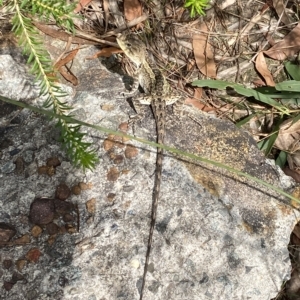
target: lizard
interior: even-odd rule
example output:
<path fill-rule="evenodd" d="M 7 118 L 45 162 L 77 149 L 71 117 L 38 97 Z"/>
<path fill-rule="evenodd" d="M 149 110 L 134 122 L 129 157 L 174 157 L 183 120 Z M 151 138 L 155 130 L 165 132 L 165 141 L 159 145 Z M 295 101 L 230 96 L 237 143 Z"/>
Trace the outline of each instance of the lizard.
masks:
<path fill-rule="evenodd" d="M 138 86 L 140 85 L 144 92 L 141 96 L 132 98 L 133 105 L 137 113 L 136 115 L 132 116 L 129 122 L 132 123 L 143 119 L 145 114 L 145 105 L 151 105 L 152 110 L 156 121 L 157 139 L 157 144 L 163 144 L 165 132 L 166 114 L 166 105 L 177 104 L 173 106 L 174 112 L 179 112 L 179 108 L 182 103 L 182 96 L 177 92 L 173 92 L 165 77 L 154 62 L 150 58 L 148 54 L 146 44 L 140 40 L 136 34 L 130 33 L 124 33 L 117 36 L 117 42 L 127 57 L 135 64 L 137 69 L 133 86 L 132 91 L 125 95 L 136 95 L 138 92 Z M 154 228 L 155 226 L 162 174 L 163 156 L 163 148 L 157 148 L 156 167 L 155 172 L 154 187 L 152 197 L 152 207 L 150 229 L 148 239 L 146 255 L 142 280 L 142 284 L 140 294 L 140 300 L 142 300 L 146 279 L 152 244 Z"/>

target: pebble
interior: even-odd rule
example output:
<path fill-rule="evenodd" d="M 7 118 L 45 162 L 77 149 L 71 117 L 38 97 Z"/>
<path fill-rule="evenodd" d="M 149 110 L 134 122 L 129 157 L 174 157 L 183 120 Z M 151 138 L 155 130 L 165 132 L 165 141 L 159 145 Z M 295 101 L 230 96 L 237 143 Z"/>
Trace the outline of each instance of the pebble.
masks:
<path fill-rule="evenodd" d="M 53 221 L 54 217 L 54 213 L 55 209 L 54 205 L 54 201 L 53 199 L 43 198 L 36 198 L 32 203 L 30 207 L 30 211 L 29 215 L 30 221 L 34 224 L 47 224 Z"/>
<path fill-rule="evenodd" d="M 72 193 L 75 195 L 80 195 L 81 193 L 81 189 L 79 185 L 76 185 L 72 187 Z"/>
<path fill-rule="evenodd" d="M 25 259 L 20 259 L 16 261 L 16 266 L 17 270 L 21 272 L 25 266 L 27 262 Z"/>
<path fill-rule="evenodd" d="M 31 233 L 33 237 L 37 238 L 42 232 L 43 231 L 41 227 L 37 225 L 36 225 L 31 229 Z"/>
<path fill-rule="evenodd" d="M 56 157 L 50 157 L 52 158 L 48 158 L 46 163 L 48 167 L 54 167 L 54 168 L 61 165 L 61 164 L 60 160 Z"/>
<path fill-rule="evenodd" d="M 3 286 L 3 287 L 6 291 L 10 291 L 15 283 L 6 281 L 4 281 Z"/>
<path fill-rule="evenodd" d="M 24 171 L 25 167 L 24 165 L 24 161 L 22 157 L 18 157 L 15 161 L 16 169 L 16 174 L 18 175 L 22 175 Z"/>
<path fill-rule="evenodd" d="M 16 234 L 16 230 L 11 225 L 4 223 L 0 223 L 0 242 L 6 242 L 10 241 L 12 237 Z"/>
<path fill-rule="evenodd" d="M 5 259 L 2 264 L 3 264 L 3 268 L 9 270 L 12 265 L 12 260 L 8 259 Z"/>
<path fill-rule="evenodd" d="M 55 199 L 54 202 L 55 208 L 55 212 L 59 215 L 63 215 L 67 213 L 71 213 L 74 209 L 74 205 L 71 202 L 59 200 L 60 199 Z"/>
<path fill-rule="evenodd" d="M 36 263 L 39 259 L 41 255 L 41 253 L 39 249 L 37 248 L 33 248 L 29 250 L 25 256 L 28 261 L 34 263 Z"/>
<path fill-rule="evenodd" d="M 107 174 L 107 180 L 110 181 L 116 181 L 118 178 L 120 174 L 119 170 L 117 168 L 113 167 L 111 168 L 110 168 Z"/>
<path fill-rule="evenodd" d="M 136 157 L 138 154 L 138 150 L 135 146 L 131 144 L 127 144 L 126 146 L 125 153 L 125 157 L 129 159 Z"/>
<path fill-rule="evenodd" d="M 9 151 L 9 153 L 12 157 L 13 156 L 17 154 L 21 151 L 21 150 L 17 148 L 11 151 Z"/>
<path fill-rule="evenodd" d="M 23 158 L 26 163 L 31 163 L 33 160 L 33 152 L 32 150 L 28 150 L 23 153 Z"/>
<path fill-rule="evenodd" d="M 58 226 L 54 223 L 53 222 L 46 225 L 47 234 L 48 233 L 49 235 L 53 235 L 58 233 L 59 231 L 59 226 Z"/>
<path fill-rule="evenodd" d="M 61 200 L 65 200 L 71 195 L 71 191 L 69 187 L 64 183 L 62 183 L 57 186 L 55 194 L 56 198 L 57 198 Z"/>
<path fill-rule="evenodd" d="M 93 198 L 91 199 L 86 202 L 86 206 L 87 210 L 90 214 L 95 214 L 96 208 L 96 200 L 97 199 Z"/>
<path fill-rule="evenodd" d="M 14 171 L 16 167 L 16 165 L 11 161 L 8 162 L 3 165 L 2 165 L 0 169 L 2 173 L 8 174 Z"/>

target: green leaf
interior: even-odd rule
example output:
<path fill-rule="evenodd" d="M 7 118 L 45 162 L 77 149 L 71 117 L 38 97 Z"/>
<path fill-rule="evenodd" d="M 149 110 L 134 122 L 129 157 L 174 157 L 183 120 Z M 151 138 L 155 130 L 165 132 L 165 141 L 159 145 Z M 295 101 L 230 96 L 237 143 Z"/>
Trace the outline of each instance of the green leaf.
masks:
<path fill-rule="evenodd" d="M 197 80 L 192 83 L 193 86 L 206 87 L 221 89 L 225 89 L 229 87 L 233 88 L 236 92 L 247 97 L 253 97 L 257 100 L 261 102 L 274 107 L 280 111 L 284 114 L 289 114 L 289 109 L 285 107 L 270 97 L 253 89 L 243 87 L 242 85 L 228 82 L 220 80 Z"/>
<path fill-rule="evenodd" d="M 293 120 L 292 124 L 294 124 L 300 120 L 300 114 L 297 114 L 299 115 L 295 115 L 297 116 L 293 118 Z"/>
<path fill-rule="evenodd" d="M 255 90 L 268 96 L 272 98 L 284 99 L 299 98 L 300 98 L 300 92 L 296 92 L 280 91 L 276 90 L 276 88 L 274 87 L 257 87 L 259 88 L 255 88 Z"/>
<path fill-rule="evenodd" d="M 280 151 L 280 152 L 275 162 L 275 164 L 282 168 L 285 166 L 287 159 L 287 157 L 288 153 L 284 151 Z"/>
<path fill-rule="evenodd" d="M 273 132 L 271 133 L 269 137 L 261 141 L 257 144 L 260 150 L 264 151 L 266 157 L 267 156 L 268 156 L 271 151 L 276 140 L 278 136 L 280 126 L 284 120 L 282 116 L 281 117 L 277 122 L 274 128 L 273 127 Z"/>
<path fill-rule="evenodd" d="M 300 66 L 297 64 L 295 64 L 289 61 L 288 61 L 284 63 L 284 65 L 288 73 L 294 80 L 299 81 L 300 81 Z"/>
<path fill-rule="evenodd" d="M 268 156 L 273 147 L 274 144 L 276 140 L 278 135 L 278 131 L 273 133 L 269 136 L 269 137 L 257 143 L 258 148 L 262 151 L 264 152 L 265 156 Z"/>
<path fill-rule="evenodd" d="M 290 80 L 288 81 L 284 81 L 276 84 L 275 86 L 276 90 L 281 91 L 296 92 L 300 92 L 300 82 L 295 80 Z"/>

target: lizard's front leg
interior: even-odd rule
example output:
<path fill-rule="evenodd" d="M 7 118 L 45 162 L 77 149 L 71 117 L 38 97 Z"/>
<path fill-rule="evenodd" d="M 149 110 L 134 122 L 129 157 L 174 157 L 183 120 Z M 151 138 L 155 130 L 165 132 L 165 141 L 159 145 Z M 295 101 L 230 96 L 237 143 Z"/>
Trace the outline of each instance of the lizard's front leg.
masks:
<path fill-rule="evenodd" d="M 136 97 L 139 92 L 139 80 L 138 76 L 134 76 L 133 79 L 134 80 L 132 86 L 131 85 L 131 90 L 126 92 L 123 92 L 122 95 L 127 98 L 132 97 Z"/>
<path fill-rule="evenodd" d="M 151 99 L 152 99 L 151 95 L 142 94 L 138 97 L 136 97 L 132 99 L 132 102 L 135 110 L 137 114 L 135 115 L 130 116 L 129 124 L 130 123 L 134 123 L 143 119 L 145 115 L 145 105 L 150 105 L 151 103 Z"/>

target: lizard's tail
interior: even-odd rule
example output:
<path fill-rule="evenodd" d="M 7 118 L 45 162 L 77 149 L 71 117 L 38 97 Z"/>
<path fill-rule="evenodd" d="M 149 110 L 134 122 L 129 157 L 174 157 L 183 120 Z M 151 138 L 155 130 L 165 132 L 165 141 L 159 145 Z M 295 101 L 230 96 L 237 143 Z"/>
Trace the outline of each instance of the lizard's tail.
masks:
<path fill-rule="evenodd" d="M 159 197 L 160 191 L 162 172 L 163 154 L 163 148 L 157 148 L 157 154 L 156 165 L 154 186 L 152 200 L 152 208 L 150 229 L 147 246 L 146 258 L 144 266 L 144 270 L 143 274 L 141 291 L 140 296 L 140 300 L 144 299 L 143 298 L 143 293 L 145 285 L 148 265 L 149 263 L 151 250 L 152 246 L 153 234 L 156 221 L 156 217 Z M 154 113 L 156 121 L 157 131 L 157 140 L 158 144 L 162 144 L 164 140 L 165 128 L 165 102 L 157 98 L 157 105 L 153 104 Z"/>

